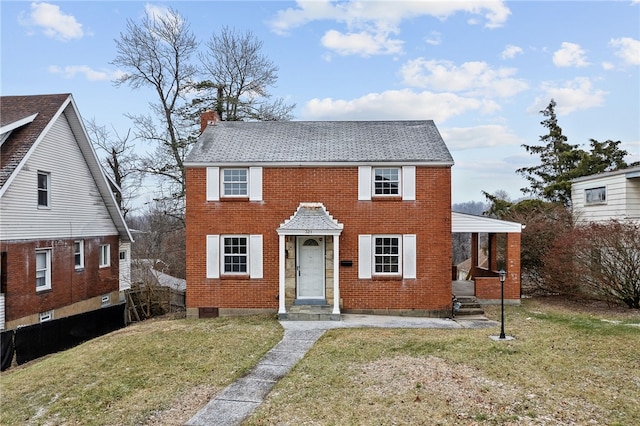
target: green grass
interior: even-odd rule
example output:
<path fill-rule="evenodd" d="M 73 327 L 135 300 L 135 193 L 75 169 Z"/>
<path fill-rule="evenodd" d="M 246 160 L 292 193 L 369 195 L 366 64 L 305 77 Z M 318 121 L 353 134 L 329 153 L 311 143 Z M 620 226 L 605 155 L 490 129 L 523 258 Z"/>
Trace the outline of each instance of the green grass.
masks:
<path fill-rule="evenodd" d="M 506 307 L 505 312 L 506 333 L 517 337 L 512 341 L 495 342 L 487 337 L 500 331 L 496 328 L 488 330 L 398 330 L 376 329 L 354 330 L 340 329 L 329 331 L 277 386 L 246 425 L 279 424 L 359 425 L 428 424 L 456 425 L 477 424 L 576 424 L 635 425 L 640 423 L 640 329 L 628 324 L 640 324 L 640 315 L 628 314 L 594 315 L 587 312 L 568 311 L 526 300 L 522 307 Z M 487 308 L 487 316 L 499 319 L 499 307 Z"/>
<path fill-rule="evenodd" d="M 152 416 L 172 406 L 184 395 L 194 394 L 195 389 L 205 393 L 202 405 L 206 404 L 207 399 L 251 369 L 266 352 L 282 338 L 283 330 L 275 319 L 262 317 L 204 320 L 156 320 L 140 323 L 90 341 L 71 349 L 4 373 L 0 379 L 0 425 L 132 425 L 143 424 Z"/>

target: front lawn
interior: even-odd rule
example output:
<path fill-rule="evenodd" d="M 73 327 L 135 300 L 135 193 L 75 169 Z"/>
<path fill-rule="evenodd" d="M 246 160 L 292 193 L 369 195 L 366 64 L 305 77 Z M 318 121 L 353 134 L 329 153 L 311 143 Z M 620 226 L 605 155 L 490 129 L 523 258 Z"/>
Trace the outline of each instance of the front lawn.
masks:
<path fill-rule="evenodd" d="M 246 318 L 199 320 L 148 320 L 92 340 L 74 348 L 2 373 L 0 380 L 0 425 L 98 425 L 183 424 L 222 389 L 251 369 L 264 354 L 282 338 L 283 330 L 275 318 L 253 317 Z"/>
<path fill-rule="evenodd" d="M 525 300 L 522 307 L 505 307 L 506 334 L 515 336 L 517 340 L 496 342 L 487 337 L 499 333 L 499 329 L 459 330 L 410 329 L 406 330 L 374 329 L 355 330 L 341 329 L 329 331 L 277 386 L 247 424 L 252 425 L 504 425 L 589 425 L 640 425 L 640 312 L 600 309 L 595 314 L 585 307 Z M 493 319 L 500 320 L 500 307 L 489 307 L 486 314 Z"/>

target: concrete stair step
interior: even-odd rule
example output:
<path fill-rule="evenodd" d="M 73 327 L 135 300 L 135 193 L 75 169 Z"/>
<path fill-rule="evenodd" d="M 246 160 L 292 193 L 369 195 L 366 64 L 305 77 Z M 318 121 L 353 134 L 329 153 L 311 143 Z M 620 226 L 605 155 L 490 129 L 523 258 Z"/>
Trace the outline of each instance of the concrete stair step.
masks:
<path fill-rule="evenodd" d="M 337 321 L 341 320 L 340 314 L 332 314 L 333 308 L 331 305 L 323 305 L 314 304 L 310 305 L 294 305 L 287 307 L 287 314 L 279 314 L 279 320 L 304 321 Z"/>
<path fill-rule="evenodd" d="M 476 296 L 461 296 L 457 298 L 461 305 L 459 310 L 456 314 L 456 316 L 467 316 L 484 315 L 484 311 L 482 307 L 478 302 Z"/>

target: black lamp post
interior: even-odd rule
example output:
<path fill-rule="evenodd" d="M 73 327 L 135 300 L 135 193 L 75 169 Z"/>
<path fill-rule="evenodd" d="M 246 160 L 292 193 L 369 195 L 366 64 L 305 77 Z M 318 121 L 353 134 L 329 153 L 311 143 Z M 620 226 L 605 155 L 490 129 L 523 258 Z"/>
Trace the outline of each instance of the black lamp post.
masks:
<path fill-rule="evenodd" d="M 502 268 L 498 273 L 500 282 L 501 284 L 501 331 L 499 337 L 499 339 L 504 339 L 506 338 L 504 328 L 504 283 L 506 279 L 506 271 Z"/>

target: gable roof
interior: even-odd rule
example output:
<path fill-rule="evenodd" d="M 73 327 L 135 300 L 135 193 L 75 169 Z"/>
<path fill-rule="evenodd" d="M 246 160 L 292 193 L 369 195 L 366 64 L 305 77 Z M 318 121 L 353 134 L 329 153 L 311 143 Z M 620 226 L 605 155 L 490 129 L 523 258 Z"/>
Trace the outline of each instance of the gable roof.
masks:
<path fill-rule="evenodd" d="M 301 203 L 298 207 L 296 211 L 291 217 L 281 224 L 277 231 L 279 235 L 297 235 L 301 234 L 314 235 L 318 234 L 323 235 L 340 235 L 343 228 L 343 224 L 341 224 L 330 215 L 322 203 Z"/>
<path fill-rule="evenodd" d="M 117 204 L 106 177 L 84 127 L 71 93 L 60 94 L 15 96 L 0 96 L 0 197 L 2 196 L 25 163 L 58 118 L 64 115 L 68 121 L 77 143 L 92 175 L 107 209 L 122 239 L 128 241 L 133 241 L 132 237 Z"/>
<path fill-rule="evenodd" d="M 433 121 L 284 121 L 262 122 L 217 122 L 204 130 L 184 163 L 188 166 L 261 164 L 266 165 L 332 165 L 362 163 L 401 163 L 452 166 L 453 159 Z"/>

